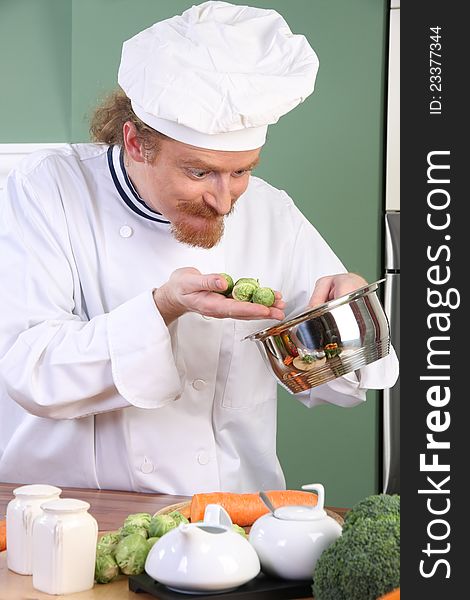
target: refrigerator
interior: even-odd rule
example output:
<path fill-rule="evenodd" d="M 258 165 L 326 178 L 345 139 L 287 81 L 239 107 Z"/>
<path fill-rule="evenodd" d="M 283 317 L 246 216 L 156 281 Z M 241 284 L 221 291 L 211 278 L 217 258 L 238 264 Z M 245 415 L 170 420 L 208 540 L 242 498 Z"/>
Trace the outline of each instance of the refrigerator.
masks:
<path fill-rule="evenodd" d="M 385 269 L 384 308 L 389 320 L 392 344 L 400 358 L 400 244 L 400 211 L 387 211 L 385 217 Z M 394 386 L 383 391 L 382 410 L 382 443 L 383 464 L 382 491 L 389 494 L 400 493 L 400 378 Z"/>
<path fill-rule="evenodd" d="M 389 320 L 392 345 L 400 359 L 400 159 L 399 155 L 400 137 L 400 0 L 392 0 L 390 6 L 389 35 L 388 78 L 386 137 L 386 170 L 384 236 L 384 308 Z M 381 425 L 382 441 L 382 473 L 381 492 L 391 494 L 400 492 L 400 378 L 396 384 L 382 393 L 382 421 Z"/>

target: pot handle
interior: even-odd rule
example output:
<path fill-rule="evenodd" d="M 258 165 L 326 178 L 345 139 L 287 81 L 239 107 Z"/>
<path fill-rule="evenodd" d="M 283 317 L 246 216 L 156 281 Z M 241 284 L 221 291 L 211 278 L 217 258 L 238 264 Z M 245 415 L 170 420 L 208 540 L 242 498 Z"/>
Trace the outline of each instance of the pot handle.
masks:
<path fill-rule="evenodd" d="M 323 510 L 324 506 L 324 499 L 325 495 L 324 486 L 318 482 L 314 484 L 307 484 L 301 486 L 303 490 L 313 491 L 317 491 L 317 499 L 318 497 L 317 503 L 315 507 L 316 510 Z"/>

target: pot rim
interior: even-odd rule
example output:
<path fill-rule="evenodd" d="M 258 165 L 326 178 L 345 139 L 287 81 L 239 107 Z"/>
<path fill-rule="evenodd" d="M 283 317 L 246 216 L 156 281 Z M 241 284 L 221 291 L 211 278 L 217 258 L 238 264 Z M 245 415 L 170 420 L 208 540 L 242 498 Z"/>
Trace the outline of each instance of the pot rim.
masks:
<path fill-rule="evenodd" d="M 293 315 L 289 315 L 284 321 L 275 324 L 265 329 L 254 332 L 243 338 L 242 342 L 247 339 L 254 340 L 262 340 L 272 335 L 278 335 L 291 327 L 309 319 L 319 317 L 333 309 L 376 291 L 381 283 L 386 282 L 384 278 L 356 289 L 349 293 L 315 307 L 308 307 Z"/>

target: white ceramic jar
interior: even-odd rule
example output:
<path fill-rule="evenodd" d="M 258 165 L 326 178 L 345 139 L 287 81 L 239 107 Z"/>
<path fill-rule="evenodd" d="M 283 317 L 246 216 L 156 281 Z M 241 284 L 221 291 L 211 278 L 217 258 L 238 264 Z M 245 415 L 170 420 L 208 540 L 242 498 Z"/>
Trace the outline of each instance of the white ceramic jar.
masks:
<path fill-rule="evenodd" d="M 23 575 L 32 575 L 32 528 L 34 519 L 42 512 L 40 507 L 45 501 L 58 499 L 62 490 L 54 486 L 42 484 L 33 484 L 19 487 L 12 491 L 15 498 L 9 502 L 6 513 L 7 527 L 7 565 L 9 569 Z"/>
<path fill-rule="evenodd" d="M 93 587 L 98 529 L 96 520 L 88 513 L 89 503 L 75 499 L 64 498 L 44 503 L 42 507 L 43 513 L 35 519 L 33 529 L 33 540 L 32 583 L 34 588 L 45 593 L 59 595 L 89 590 Z"/>

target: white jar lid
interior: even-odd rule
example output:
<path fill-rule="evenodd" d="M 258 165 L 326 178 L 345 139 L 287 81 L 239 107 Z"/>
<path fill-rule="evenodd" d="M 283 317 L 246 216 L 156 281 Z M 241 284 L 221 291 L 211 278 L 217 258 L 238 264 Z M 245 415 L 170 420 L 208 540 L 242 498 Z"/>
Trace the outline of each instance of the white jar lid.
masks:
<path fill-rule="evenodd" d="M 32 484 L 30 485 L 25 485 L 17 488 L 13 490 L 14 496 L 26 496 L 32 498 L 45 498 L 58 495 L 62 492 L 62 489 L 51 485 L 45 484 Z"/>
<path fill-rule="evenodd" d="M 274 512 L 274 517 L 282 520 L 299 521 L 311 521 L 326 518 L 327 514 L 321 507 L 311 506 L 286 506 L 277 508 Z"/>
<path fill-rule="evenodd" d="M 60 498 L 58 499 L 49 501 L 41 504 L 41 509 L 47 512 L 63 513 L 67 513 L 87 511 L 90 507 L 90 505 L 88 502 L 76 499 L 70 498 Z"/>

